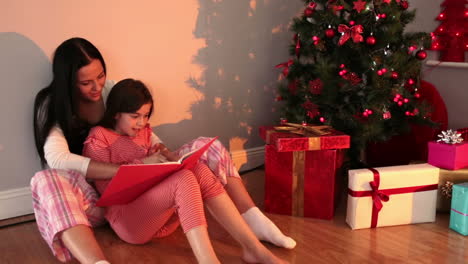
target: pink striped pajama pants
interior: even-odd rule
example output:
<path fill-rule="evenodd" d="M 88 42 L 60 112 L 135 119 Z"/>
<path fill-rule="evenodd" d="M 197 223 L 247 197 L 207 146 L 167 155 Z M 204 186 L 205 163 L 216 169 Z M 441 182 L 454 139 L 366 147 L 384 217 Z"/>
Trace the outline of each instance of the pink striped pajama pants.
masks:
<path fill-rule="evenodd" d="M 152 188 L 130 203 L 122 205 L 109 206 L 106 217 L 113 229 L 121 239 L 129 243 L 136 244 L 141 244 L 149 241 L 154 237 L 163 237 L 172 233 L 178 227 L 179 219 L 184 232 L 186 232 L 193 228 L 200 226 L 206 226 L 206 221 L 204 212 L 203 201 L 217 196 L 225 192 L 224 188 L 205 164 L 199 163 L 193 169 L 180 171 L 170 176 L 162 182 Z M 173 215 L 178 214 L 178 219 Z"/>

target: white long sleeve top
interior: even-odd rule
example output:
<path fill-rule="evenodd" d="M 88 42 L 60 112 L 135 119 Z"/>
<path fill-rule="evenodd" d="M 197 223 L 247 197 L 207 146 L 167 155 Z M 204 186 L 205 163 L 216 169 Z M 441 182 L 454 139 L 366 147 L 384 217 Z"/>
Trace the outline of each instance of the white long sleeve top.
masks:
<path fill-rule="evenodd" d="M 44 147 L 44 154 L 47 164 L 50 168 L 59 169 L 70 169 L 75 170 L 85 175 L 87 171 L 90 162 L 90 158 L 75 154 L 70 152 L 68 144 L 61 128 L 57 125 L 51 129 L 45 142 Z M 115 83 L 116 82 L 107 80 L 102 90 L 102 95 L 105 104 L 108 95 Z"/>

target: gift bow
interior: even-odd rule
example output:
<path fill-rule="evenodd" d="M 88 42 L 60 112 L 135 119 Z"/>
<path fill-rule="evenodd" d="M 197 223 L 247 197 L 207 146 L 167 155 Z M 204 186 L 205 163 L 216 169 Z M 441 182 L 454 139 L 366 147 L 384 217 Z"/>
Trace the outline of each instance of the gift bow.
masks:
<path fill-rule="evenodd" d="M 447 144 L 457 144 L 462 142 L 463 140 L 462 136 L 461 138 L 461 133 L 457 133 L 457 131 L 454 131 L 450 129 L 446 131 L 442 131 L 442 133 L 437 136 L 441 139 L 436 140 L 438 141 L 436 142 L 441 142 L 441 141 Z"/>
<path fill-rule="evenodd" d="M 338 32 L 342 33 L 342 35 L 338 43 L 340 46 L 344 44 L 348 39 L 352 38 L 355 43 L 362 42 L 363 38 L 361 34 L 363 33 L 363 27 L 362 25 L 358 25 L 350 27 L 347 26 L 341 23 L 338 27 Z"/>
<path fill-rule="evenodd" d="M 379 190 L 379 179 L 377 179 L 375 180 L 370 182 L 370 185 L 372 189 L 372 196 L 373 204 L 377 210 L 378 211 L 380 211 L 381 210 L 383 206 L 382 201 L 384 202 L 388 202 L 389 200 L 389 196 Z"/>
<path fill-rule="evenodd" d="M 317 126 L 303 125 L 292 123 L 286 122 L 283 124 L 292 127 L 294 127 L 300 130 L 304 130 L 312 133 L 319 136 L 325 135 L 331 133 L 332 129 L 330 126 L 323 125 L 321 126 Z"/>
<path fill-rule="evenodd" d="M 377 226 L 378 216 L 379 213 L 383 206 L 382 201 L 387 202 L 389 201 L 389 195 L 385 194 L 379 190 L 380 180 L 380 174 L 376 169 L 372 168 L 368 168 L 373 174 L 374 181 L 369 182 L 371 189 L 372 189 L 371 194 L 373 202 L 373 206 L 371 222 L 371 227 L 373 228 Z"/>
<path fill-rule="evenodd" d="M 293 64 L 293 60 L 292 59 L 288 60 L 288 61 L 289 62 L 281 63 L 275 66 L 275 68 L 283 68 L 283 72 L 282 72 L 285 77 L 287 77 L 287 76 L 289 72 L 289 67 Z"/>
<path fill-rule="evenodd" d="M 380 175 L 379 171 L 373 168 L 367 168 L 374 174 L 373 177 L 374 181 L 369 182 L 372 191 L 354 191 L 348 188 L 348 194 L 354 197 L 366 197 L 371 196 L 373 201 L 372 206 L 371 224 L 370 227 L 373 228 L 377 227 L 379 213 L 383 206 L 382 202 L 388 202 L 390 195 L 407 193 L 420 192 L 430 191 L 437 190 L 439 184 L 431 184 L 425 185 L 404 187 L 398 188 L 387 189 L 383 190 L 384 191 L 379 190 L 380 180 Z"/>

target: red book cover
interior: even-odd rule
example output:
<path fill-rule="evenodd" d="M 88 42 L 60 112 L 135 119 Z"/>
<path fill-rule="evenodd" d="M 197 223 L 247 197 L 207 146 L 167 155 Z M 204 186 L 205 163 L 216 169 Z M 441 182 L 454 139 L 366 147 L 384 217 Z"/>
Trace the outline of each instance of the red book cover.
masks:
<path fill-rule="evenodd" d="M 129 203 L 135 199 L 143 193 L 169 176 L 182 169 L 189 169 L 195 166 L 201 156 L 218 137 L 216 137 L 202 147 L 194 151 L 188 153 L 182 156 L 179 161 L 154 164 L 147 164 L 125 165 L 120 166 L 116 174 L 113 178 L 96 204 L 98 206 L 106 206 Z"/>

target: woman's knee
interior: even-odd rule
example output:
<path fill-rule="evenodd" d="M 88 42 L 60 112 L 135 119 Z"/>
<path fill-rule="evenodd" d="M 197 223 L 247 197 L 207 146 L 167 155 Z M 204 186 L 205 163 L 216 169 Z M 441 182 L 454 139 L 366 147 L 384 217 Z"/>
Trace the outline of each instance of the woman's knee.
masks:
<path fill-rule="evenodd" d="M 57 182 L 61 182 L 59 181 L 67 180 L 63 177 L 61 177 L 59 171 L 51 169 L 47 169 L 49 170 L 43 170 L 35 173 L 30 182 L 30 186 L 33 193 L 39 192 L 40 193 L 45 189 L 49 190 L 52 186 L 56 186 L 57 185 L 52 183 Z"/>

